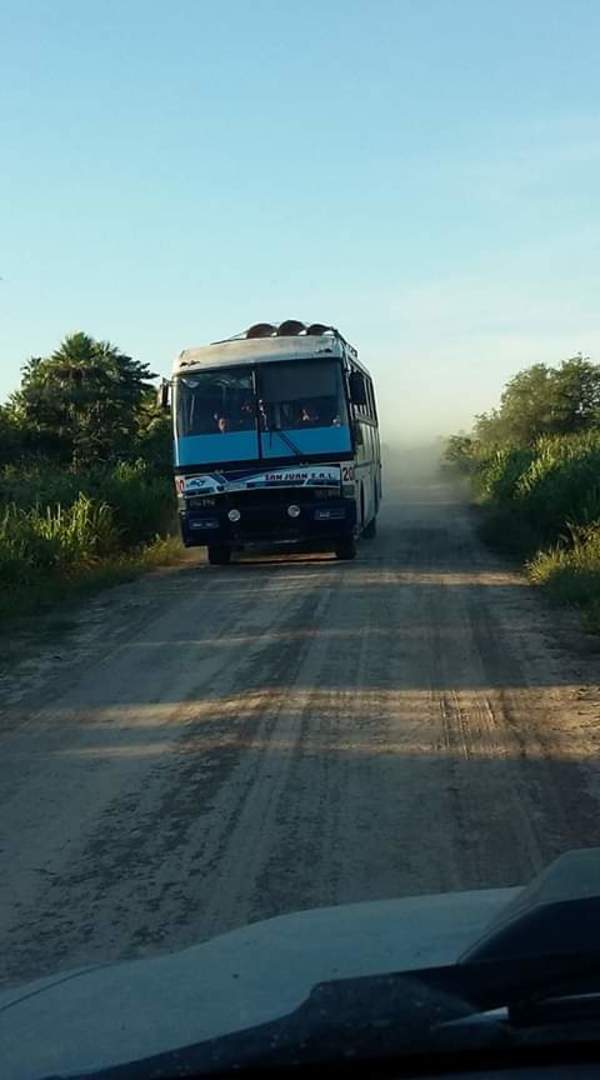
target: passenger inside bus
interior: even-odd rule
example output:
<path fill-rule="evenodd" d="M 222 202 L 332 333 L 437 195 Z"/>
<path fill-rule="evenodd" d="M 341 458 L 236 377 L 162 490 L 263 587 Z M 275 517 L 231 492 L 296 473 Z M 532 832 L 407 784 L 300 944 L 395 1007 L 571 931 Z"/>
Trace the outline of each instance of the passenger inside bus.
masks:
<path fill-rule="evenodd" d="M 301 406 L 301 408 L 297 423 L 298 426 L 315 425 L 319 423 L 319 415 L 314 409 L 307 405 Z"/>
<path fill-rule="evenodd" d="M 255 408 L 253 402 L 250 400 L 245 400 L 240 407 L 239 421 L 237 426 L 241 430 L 249 430 L 254 428 L 255 424 Z"/>

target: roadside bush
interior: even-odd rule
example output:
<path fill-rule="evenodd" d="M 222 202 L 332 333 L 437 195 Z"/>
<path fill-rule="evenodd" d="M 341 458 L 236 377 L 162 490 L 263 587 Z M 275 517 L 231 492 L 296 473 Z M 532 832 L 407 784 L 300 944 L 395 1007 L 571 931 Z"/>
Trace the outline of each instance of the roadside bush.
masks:
<path fill-rule="evenodd" d="M 10 464 L 0 471 L 0 585 L 11 591 L 34 587 L 45 590 L 55 582 L 66 581 L 94 568 L 95 577 L 100 564 L 111 562 L 116 566 L 123 558 L 173 531 L 174 517 L 173 482 L 164 475 L 158 474 L 143 462 L 121 464 L 84 471 L 53 467 L 41 460 L 22 469 Z"/>
<path fill-rule="evenodd" d="M 481 507 L 481 533 L 487 542 L 524 559 L 531 579 L 545 586 L 557 600 L 580 605 L 588 624 L 600 630 L 600 366 L 578 353 L 554 369 L 538 363 L 517 374 L 504 388 L 499 407 L 476 417 L 472 433 L 451 436 L 446 443 L 442 460 L 447 472 L 467 478 L 475 499 Z"/>
<path fill-rule="evenodd" d="M 588 625 L 600 630 L 600 430 L 593 430 L 579 434 L 540 437 L 530 448 L 502 448 L 485 452 L 479 447 L 474 467 L 470 468 L 471 483 L 476 498 L 482 507 L 481 532 L 483 539 L 495 547 L 526 560 L 527 571 L 532 581 L 545 586 L 556 602 L 576 604 L 581 607 Z"/>
<path fill-rule="evenodd" d="M 515 497 L 523 509 L 530 517 L 534 517 L 542 534 L 551 538 L 563 531 L 567 522 L 578 524 L 588 524 L 600 517 L 600 432 L 591 432 L 584 435 L 540 439 L 536 445 L 535 456 L 516 484 Z"/>
<path fill-rule="evenodd" d="M 113 509 L 121 534 L 123 546 L 127 547 L 153 539 L 157 535 L 163 535 L 174 528 L 174 491 L 172 478 L 154 473 L 143 461 L 134 464 L 122 463 L 100 477 L 91 486 L 96 497 L 103 500 Z"/>
<path fill-rule="evenodd" d="M 504 534 L 499 541 L 527 552 L 534 546 L 552 544 L 566 533 L 568 523 L 585 525 L 600 520 L 600 431 L 579 435 L 544 437 L 539 439 L 533 447 L 525 449 L 504 448 L 480 457 L 472 479 L 473 488 L 478 501 L 487 509 L 485 532 L 489 538 L 491 525 Z"/>
<path fill-rule="evenodd" d="M 119 537 L 110 508 L 104 503 L 95 503 L 83 494 L 70 507 L 22 509 L 13 504 L 5 508 L 0 523 L 0 582 L 6 587 L 17 586 L 38 581 L 48 574 L 60 572 L 68 574 L 71 567 L 90 564 L 118 549 Z"/>
<path fill-rule="evenodd" d="M 475 491 L 482 500 L 505 502 L 514 496 L 516 487 L 525 470 L 529 467 L 536 452 L 531 449 L 517 449 L 505 447 L 481 454 L 473 474 Z"/>
<path fill-rule="evenodd" d="M 171 478 L 155 472 L 142 461 L 83 471 L 56 468 L 48 462 L 41 461 L 23 468 L 8 466 L 0 471 L 0 503 L 12 505 L 25 509 L 35 507 L 39 509 L 59 505 L 65 509 L 74 504 L 82 494 L 97 502 L 106 502 L 113 512 L 124 545 L 129 546 L 144 542 L 158 534 L 164 534 L 172 528 L 174 517 L 174 490 Z"/>
<path fill-rule="evenodd" d="M 17 506 L 25 509 L 37 506 L 70 505 L 75 501 L 82 490 L 87 491 L 84 477 L 69 469 L 59 467 L 53 462 L 40 458 L 34 462 L 23 465 L 6 465 L 0 471 L 0 504 Z"/>
<path fill-rule="evenodd" d="M 172 478 L 170 416 L 157 405 L 150 368 L 110 343 L 78 331 L 66 337 L 50 356 L 29 358 L 23 366 L 20 387 L 0 409 L 0 585 L 0 616 L 35 610 L 36 599 L 48 604 L 63 592 L 65 583 L 104 582 L 135 572 L 156 559 L 172 557 L 175 502 Z"/>
<path fill-rule="evenodd" d="M 551 597 L 560 603 L 576 604 L 583 609 L 585 620 L 590 629 L 600 630 L 600 524 L 589 526 L 571 526 L 569 540 L 565 540 L 548 550 L 539 552 L 528 564 L 528 570 L 531 580 L 546 587 Z"/>

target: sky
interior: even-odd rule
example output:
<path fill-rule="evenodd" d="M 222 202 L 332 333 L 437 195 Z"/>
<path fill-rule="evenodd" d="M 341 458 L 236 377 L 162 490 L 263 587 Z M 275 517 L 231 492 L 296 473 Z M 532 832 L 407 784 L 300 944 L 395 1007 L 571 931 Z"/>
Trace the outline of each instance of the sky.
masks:
<path fill-rule="evenodd" d="M 472 416 L 494 405 L 507 378 L 533 362 L 557 363 L 579 351 L 600 361 L 600 4 L 595 0 L 257 0 L 50 0 L 2 0 L 0 18 L 0 401 L 18 385 L 20 367 L 30 355 L 48 355 L 67 333 L 84 329 L 167 375 L 179 350 L 228 336 L 257 321 L 296 318 L 336 325 L 357 349 L 374 376 L 385 439 L 410 442 L 469 428 Z"/>

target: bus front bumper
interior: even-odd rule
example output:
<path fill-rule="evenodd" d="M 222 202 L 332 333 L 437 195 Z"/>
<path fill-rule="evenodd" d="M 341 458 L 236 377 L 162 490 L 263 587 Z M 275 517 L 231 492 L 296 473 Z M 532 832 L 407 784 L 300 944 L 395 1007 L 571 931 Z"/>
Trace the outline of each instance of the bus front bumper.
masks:
<path fill-rule="evenodd" d="M 277 505 L 245 505 L 239 512 L 239 520 L 230 521 L 231 508 L 221 507 L 181 510 L 179 514 L 181 533 L 185 546 L 224 545 L 239 549 L 253 544 L 297 546 L 308 546 L 316 550 L 327 549 L 344 539 L 354 535 L 356 526 L 356 505 L 353 499 L 341 498 L 299 503 L 290 495 L 290 499 Z M 290 507 L 297 507 L 299 512 L 295 517 L 289 513 Z"/>

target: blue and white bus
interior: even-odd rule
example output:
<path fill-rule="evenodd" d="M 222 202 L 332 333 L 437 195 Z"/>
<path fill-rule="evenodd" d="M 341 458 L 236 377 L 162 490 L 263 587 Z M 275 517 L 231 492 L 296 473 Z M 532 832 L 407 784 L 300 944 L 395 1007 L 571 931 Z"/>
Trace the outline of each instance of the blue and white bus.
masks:
<path fill-rule="evenodd" d="M 381 495 L 381 456 L 375 395 L 371 378 L 355 351 L 335 328 L 290 320 L 281 324 L 259 323 L 239 336 L 182 352 L 175 363 L 172 382 L 175 476 L 181 532 L 185 546 L 206 546 L 211 564 L 228 564 L 233 551 L 257 545 L 281 545 L 292 550 L 334 551 L 339 560 L 355 557 L 357 536 L 373 537 Z"/>

